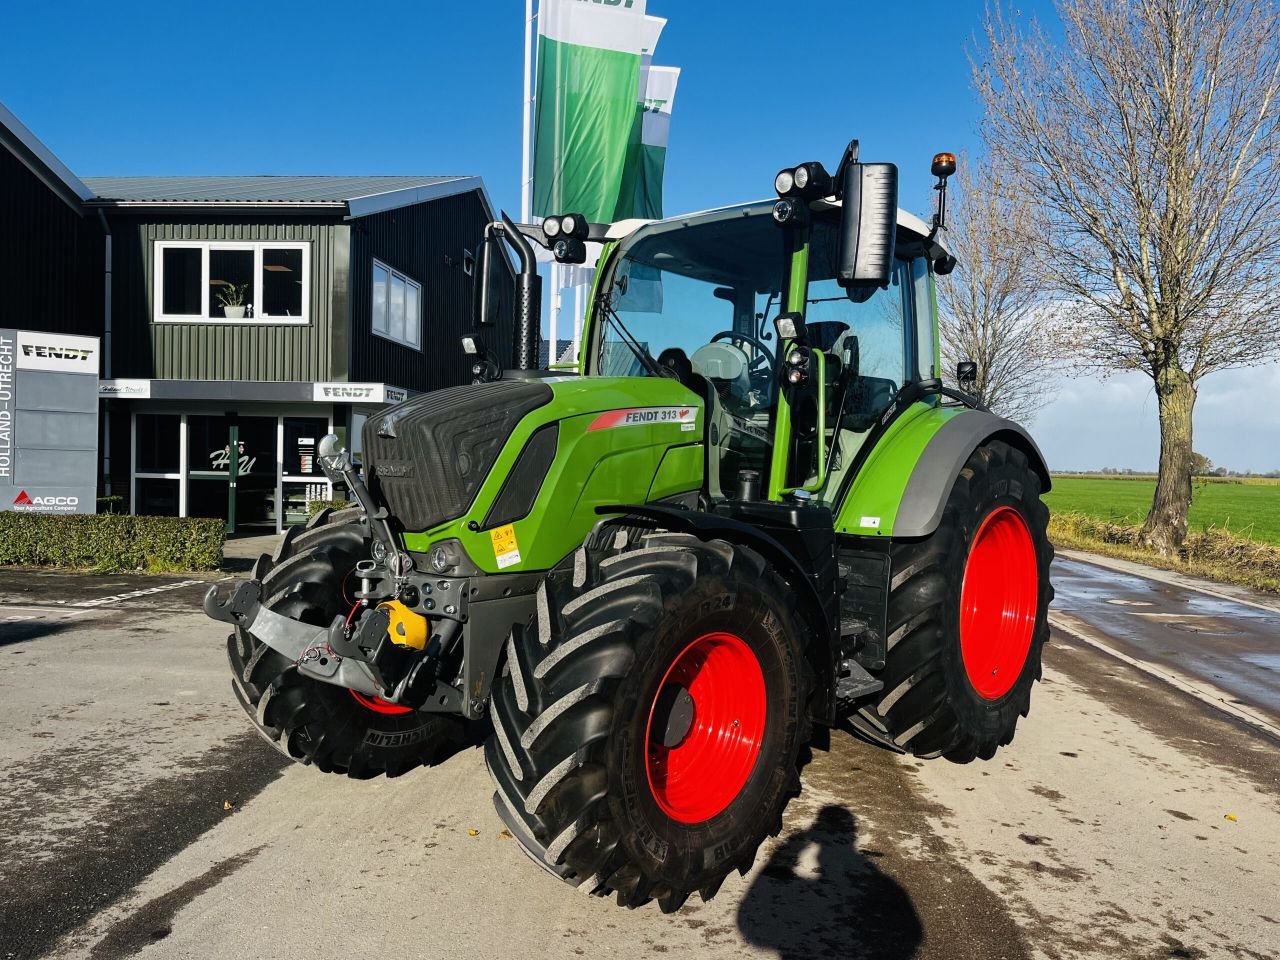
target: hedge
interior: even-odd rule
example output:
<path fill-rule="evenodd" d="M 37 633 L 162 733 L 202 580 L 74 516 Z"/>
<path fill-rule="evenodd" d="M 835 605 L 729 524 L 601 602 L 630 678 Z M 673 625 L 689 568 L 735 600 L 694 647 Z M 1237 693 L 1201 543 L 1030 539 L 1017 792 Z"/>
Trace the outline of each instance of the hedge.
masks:
<path fill-rule="evenodd" d="M 0 514 L 0 564 L 47 565 L 87 568 L 105 572 L 142 570 L 152 572 L 215 570 L 221 564 L 224 539 L 224 523 L 219 519 L 134 516 L 116 514 L 68 515 L 4 512 Z"/>
<path fill-rule="evenodd" d="M 313 500 L 307 502 L 308 517 L 313 517 L 325 509 L 341 510 L 353 505 L 350 501 L 342 499 L 326 500 L 319 499 Z"/>

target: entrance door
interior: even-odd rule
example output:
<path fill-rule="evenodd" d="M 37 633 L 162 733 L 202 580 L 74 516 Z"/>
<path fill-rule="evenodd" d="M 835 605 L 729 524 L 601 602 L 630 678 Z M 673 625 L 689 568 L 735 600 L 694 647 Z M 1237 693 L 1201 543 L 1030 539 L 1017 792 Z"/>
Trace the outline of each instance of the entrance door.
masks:
<path fill-rule="evenodd" d="M 188 515 L 214 517 L 224 520 L 228 534 L 242 529 L 273 533 L 276 527 L 277 441 L 277 417 L 211 415 L 188 415 Z"/>

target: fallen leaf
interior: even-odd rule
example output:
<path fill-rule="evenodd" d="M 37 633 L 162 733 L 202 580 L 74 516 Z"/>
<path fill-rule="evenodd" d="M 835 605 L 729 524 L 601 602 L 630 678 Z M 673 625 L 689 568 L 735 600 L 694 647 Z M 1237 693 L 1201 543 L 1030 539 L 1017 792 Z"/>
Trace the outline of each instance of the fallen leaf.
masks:
<path fill-rule="evenodd" d="M 512 838 L 512 834 L 508 830 L 504 828 L 500 833 L 500 837 L 506 839 Z"/>
<path fill-rule="evenodd" d="M 467 834 L 471 837 L 475 837 L 479 835 L 479 831 L 475 829 L 469 829 Z"/>
<path fill-rule="evenodd" d="M 224 800 L 223 807 L 224 811 L 229 811 L 233 809 L 235 805 L 232 801 Z"/>
<path fill-rule="evenodd" d="M 1238 819 L 1236 815 L 1228 813 L 1224 815 L 1224 819 L 1233 822 L 1238 822 Z"/>

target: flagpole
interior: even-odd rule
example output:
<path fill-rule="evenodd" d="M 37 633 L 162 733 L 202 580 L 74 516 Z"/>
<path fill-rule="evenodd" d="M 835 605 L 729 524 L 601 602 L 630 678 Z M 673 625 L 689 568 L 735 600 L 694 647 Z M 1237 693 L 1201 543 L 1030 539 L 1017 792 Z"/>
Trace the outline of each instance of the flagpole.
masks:
<path fill-rule="evenodd" d="M 532 109 L 533 97 L 532 88 L 534 0 L 525 0 L 524 74 L 522 159 L 521 222 L 528 223 L 531 219 L 531 165 Z"/>

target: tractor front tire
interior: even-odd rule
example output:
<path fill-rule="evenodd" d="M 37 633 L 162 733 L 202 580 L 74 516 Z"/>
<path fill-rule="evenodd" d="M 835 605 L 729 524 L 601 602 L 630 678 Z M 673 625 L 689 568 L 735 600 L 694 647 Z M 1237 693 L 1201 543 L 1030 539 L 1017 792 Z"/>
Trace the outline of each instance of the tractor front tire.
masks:
<path fill-rule="evenodd" d="M 937 531 L 927 538 L 893 544 L 886 662 L 883 692 L 875 703 L 860 710 L 862 721 L 895 746 L 922 758 L 943 756 L 958 763 L 988 758 L 1013 739 L 1019 717 L 1028 715 L 1032 687 L 1041 675 L 1041 654 L 1049 632 L 1047 613 L 1053 593 L 1048 574 L 1054 553 L 1047 536 L 1048 512 L 1040 497 L 1042 483 L 1023 452 L 1001 441 L 991 441 L 973 452 L 954 484 Z"/>
<path fill-rule="evenodd" d="M 621 532 L 613 550 L 579 551 L 571 569 L 552 572 L 540 589 L 536 616 L 508 640 L 506 672 L 495 685 L 486 760 L 496 786 L 495 807 L 526 853 L 547 870 L 592 894 L 616 893 L 618 904 L 632 908 L 656 899 L 664 912 L 675 911 L 694 890 L 709 900 L 732 869 L 747 872 L 764 838 L 781 830 L 783 808 L 800 788 L 799 769 L 808 752 L 811 673 L 804 654 L 806 635 L 789 588 L 758 554 L 739 545 L 659 532 L 628 546 Z"/>
<path fill-rule="evenodd" d="M 322 770 L 362 780 L 380 775 L 394 777 L 438 759 L 467 742 L 464 721 L 458 717 L 420 712 L 371 698 L 302 675 L 294 663 L 239 627 L 227 639 L 234 694 L 261 734 L 289 757 Z M 253 575 L 261 580 L 264 605 L 278 613 L 317 627 L 330 625 L 335 615 L 348 613 L 352 605 L 343 597 L 349 575 L 358 561 L 368 556 L 369 533 L 358 509 L 320 514 L 304 532 L 284 538 L 274 558 L 260 560 Z"/>

